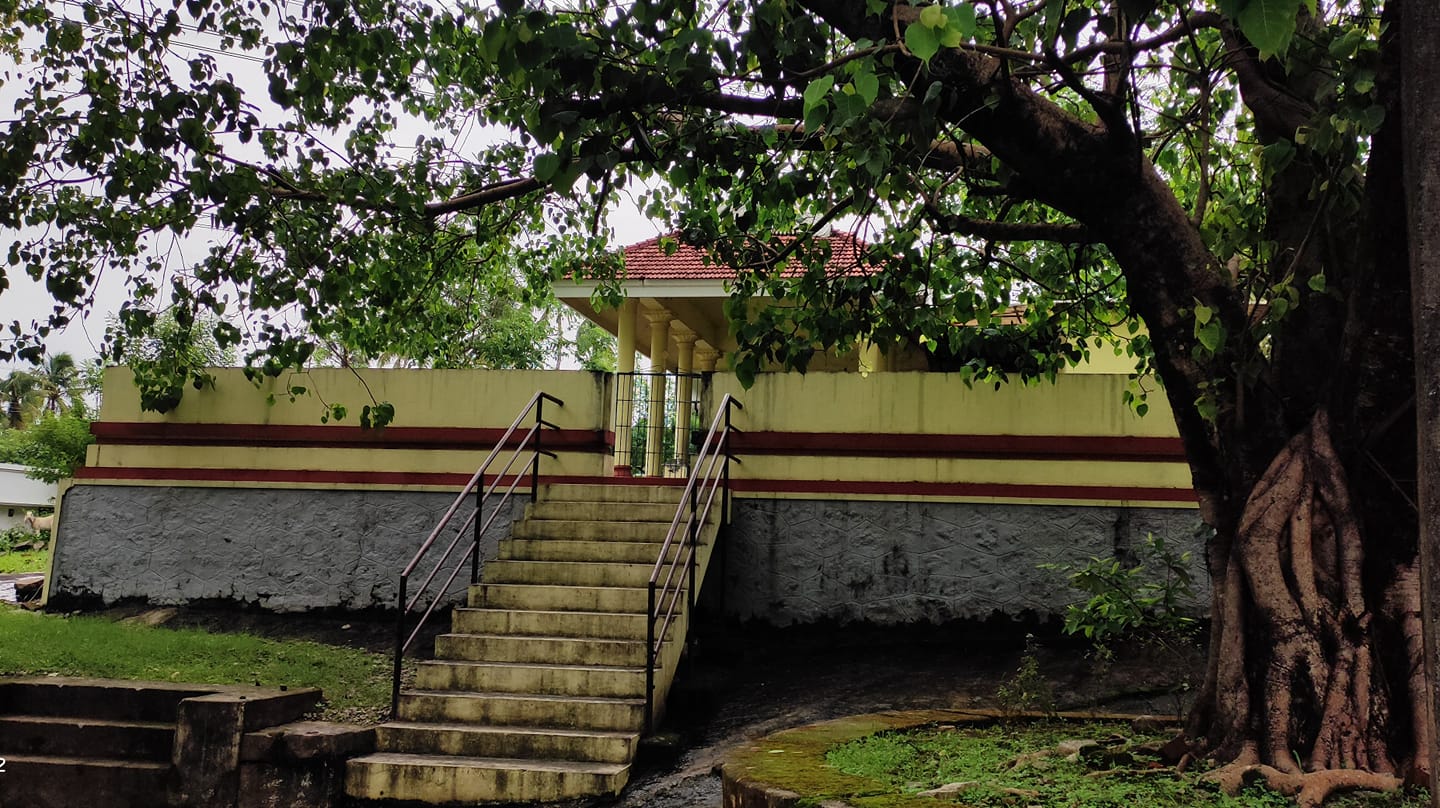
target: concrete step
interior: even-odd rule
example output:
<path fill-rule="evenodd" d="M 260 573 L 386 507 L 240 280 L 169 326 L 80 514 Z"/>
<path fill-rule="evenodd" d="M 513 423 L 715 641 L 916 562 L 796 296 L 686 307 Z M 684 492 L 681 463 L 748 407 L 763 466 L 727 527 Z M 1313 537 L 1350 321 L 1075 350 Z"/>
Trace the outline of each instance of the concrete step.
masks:
<path fill-rule="evenodd" d="M 0 757 L 7 753 L 41 756 L 81 756 L 114 759 L 132 759 L 168 762 L 172 755 L 175 726 L 171 722 L 123 721 L 62 716 L 0 715 Z"/>
<path fill-rule="evenodd" d="M 527 520 L 514 523 L 510 537 L 514 539 L 645 542 L 663 540 L 669 528 L 669 522 L 633 522 L 596 519 L 588 521 L 542 520 Z"/>
<path fill-rule="evenodd" d="M 644 614 L 648 607 L 648 588 L 642 587 L 571 586 L 483 583 L 469 588 L 468 605 L 474 607 L 544 611 L 622 612 Z"/>
<path fill-rule="evenodd" d="M 569 761 L 519 760 L 499 758 L 459 757 L 380 753 L 350 760 L 346 770 L 346 793 L 355 798 L 422 802 L 431 804 L 491 802 L 551 802 L 591 795 L 618 794 L 628 778 L 629 766 L 624 764 Z"/>
<path fill-rule="evenodd" d="M 216 689 L 197 685 L 181 685 L 159 682 L 129 682 L 61 677 L 34 677 L 0 680 L 0 714 L 16 714 L 42 716 L 70 716 L 125 721 L 149 721 L 174 722 L 179 702 L 186 698 L 214 693 Z"/>
<path fill-rule="evenodd" d="M 403 721 L 433 723 L 470 723 L 497 726 L 519 726 L 638 732 L 644 725 L 645 699 L 630 699 L 529 694 L 493 693 L 472 693 L 414 690 L 402 693 L 397 718 Z"/>
<path fill-rule="evenodd" d="M 415 685 L 418 689 L 443 691 L 496 692 L 611 697 L 645 697 L 645 671 L 643 667 L 631 667 L 450 660 L 420 662 Z"/>
<path fill-rule="evenodd" d="M 163 803 L 170 763 L 164 762 L 57 756 L 7 754 L 0 755 L 5 759 L 4 773 L 0 775 L 0 806 L 7 808 L 77 808 L 84 806 L 111 808 L 150 808 Z"/>
<path fill-rule="evenodd" d="M 559 665 L 629 667 L 644 666 L 646 658 L 643 640 L 628 640 L 589 638 L 458 634 L 447 634 L 436 638 L 435 653 L 436 659 L 494 662 L 522 662 Z"/>
<path fill-rule="evenodd" d="M 544 636 L 593 637 L 617 639 L 642 639 L 646 633 L 646 623 L 643 604 L 639 611 L 632 613 L 583 612 L 561 610 L 551 611 L 529 611 L 514 609 L 458 608 L 452 614 L 453 632 L 459 634 L 506 634 L 514 636 Z"/>
<path fill-rule="evenodd" d="M 633 759 L 638 742 L 639 734 L 623 732 L 588 731 L 548 728 L 478 726 L 466 724 L 426 724 L 410 722 L 391 722 L 377 727 L 377 749 L 393 753 L 564 760 L 619 763 L 628 763 Z"/>
<path fill-rule="evenodd" d="M 484 584 L 517 584 L 586 587 L 647 587 L 655 562 L 628 564 L 598 564 L 583 562 L 496 560 L 486 564 L 483 577 Z"/>
<path fill-rule="evenodd" d="M 525 513 L 527 519 L 543 520 L 645 522 L 669 524 L 675 516 L 679 503 L 586 502 L 564 501 L 542 501 L 527 506 Z"/>
<path fill-rule="evenodd" d="M 642 563 L 652 564 L 659 558 L 663 537 L 663 532 L 652 541 L 641 542 L 592 540 L 588 541 L 512 539 L 500 542 L 498 557 L 504 560 L 551 561 L 574 561 L 592 563 L 617 563 L 621 564 Z M 668 555 L 672 557 L 682 551 L 685 537 L 679 536 L 672 542 Z"/>
<path fill-rule="evenodd" d="M 543 485 L 540 492 L 540 502 L 557 501 L 651 503 L 668 504 L 673 510 L 678 503 L 684 486 L 661 486 L 645 484 L 627 484 L 617 483 L 608 485 L 564 484 Z"/>

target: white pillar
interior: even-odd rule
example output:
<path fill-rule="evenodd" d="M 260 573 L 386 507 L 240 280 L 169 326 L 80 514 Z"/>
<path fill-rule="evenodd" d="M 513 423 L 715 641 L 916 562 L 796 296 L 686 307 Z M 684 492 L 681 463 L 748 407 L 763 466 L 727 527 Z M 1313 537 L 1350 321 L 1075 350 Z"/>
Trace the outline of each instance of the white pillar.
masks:
<path fill-rule="evenodd" d="M 651 328 L 651 369 L 645 469 L 646 476 L 661 476 L 663 472 L 664 408 L 666 385 L 665 371 L 668 359 L 669 324 L 673 314 L 666 309 L 644 312 Z"/>
<path fill-rule="evenodd" d="M 713 348 L 703 347 L 695 349 L 694 356 L 694 365 L 697 372 L 703 373 L 715 371 L 717 363 L 721 353 Z"/>
<path fill-rule="evenodd" d="M 689 446 L 691 433 L 693 380 L 691 376 L 693 372 L 693 364 L 697 334 L 692 330 L 682 325 L 676 325 L 673 330 L 677 348 L 677 420 L 675 428 L 675 449 L 677 462 L 688 469 L 689 463 Z"/>
<path fill-rule="evenodd" d="M 628 297 L 620 307 L 617 334 L 617 370 L 615 394 L 614 426 L 615 440 L 613 473 L 617 476 L 631 476 L 631 448 L 634 405 L 634 375 L 635 365 L 637 300 Z"/>

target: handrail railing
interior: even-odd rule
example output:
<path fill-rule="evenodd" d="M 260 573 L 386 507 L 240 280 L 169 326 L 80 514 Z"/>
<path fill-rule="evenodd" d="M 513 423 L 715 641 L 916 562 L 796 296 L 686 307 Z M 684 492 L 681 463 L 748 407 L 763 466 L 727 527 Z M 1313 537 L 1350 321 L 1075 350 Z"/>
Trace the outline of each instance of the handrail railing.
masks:
<path fill-rule="evenodd" d="M 400 575 L 397 598 L 398 609 L 392 690 L 391 714 L 394 718 L 398 708 L 403 658 L 419 636 L 423 627 L 469 560 L 472 585 L 479 582 L 480 548 L 481 540 L 524 477 L 524 470 L 511 472 L 516 460 L 529 448 L 527 460 L 531 485 L 531 502 L 537 501 L 539 486 L 539 457 L 545 455 L 554 458 L 555 454 L 542 448 L 542 428 L 559 429 L 556 425 L 543 419 L 543 407 L 546 400 L 563 407 L 564 401 L 543 392 L 537 392 L 528 402 L 459 494 Z M 475 509 L 455 531 L 454 537 L 411 597 L 407 598 L 410 578 L 440 538 L 472 491 L 475 495 Z M 408 634 L 406 629 L 410 613 L 416 609 L 423 597 L 472 526 L 472 540 Z M 535 421 L 488 487 L 482 487 L 487 471 L 532 410 Z M 488 517 L 484 516 L 487 502 L 508 474 L 511 480 L 501 499 L 490 508 Z"/>
<path fill-rule="evenodd" d="M 732 407 L 744 410 L 743 404 L 727 393 L 720 403 L 710 428 L 694 461 L 687 483 L 649 579 L 646 654 L 646 698 L 645 731 L 647 735 L 653 730 L 655 675 L 656 664 L 668 630 L 675 618 L 682 590 L 688 593 L 687 614 L 693 616 L 695 607 L 698 540 L 701 527 L 708 519 L 717 491 L 722 495 L 721 522 L 728 525 L 730 510 L 730 462 L 739 462 L 729 451 L 729 439 L 732 433 L 741 431 L 732 426 L 730 418 Z M 685 551 L 671 554 L 677 535 L 683 529 Z"/>

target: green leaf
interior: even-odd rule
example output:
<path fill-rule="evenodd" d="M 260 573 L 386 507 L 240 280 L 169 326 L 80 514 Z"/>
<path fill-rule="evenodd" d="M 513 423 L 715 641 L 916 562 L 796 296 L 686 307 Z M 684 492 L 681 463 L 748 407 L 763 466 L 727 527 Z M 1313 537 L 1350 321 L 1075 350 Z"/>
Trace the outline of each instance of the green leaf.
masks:
<path fill-rule="evenodd" d="M 809 84 L 804 92 L 804 107 L 807 119 L 811 109 L 824 103 L 835 82 L 834 76 L 827 75 L 816 79 Z"/>
<path fill-rule="evenodd" d="M 907 28 L 905 34 L 905 44 L 912 54 L 923 61 L 928 62 L 938 51 L 940 47 L 939 36 L 935 30 L 919 23 L 912 23 Z"/>
<path fill-rule="evenodd" d="M 1220 321 L 1211 319 L 1208 323 L 1202 325 L 1197 322 L 1195 333 L 1196 338 L 1204 348 L 1212 354 L 1217 352 L 1224 341 L 1224 329 Z"/>
<path fill-rule="evenodd" d="M 852 80 L 856 92 L 867 106 L 873 104 L 878 97 L 879 85 L 879 80 L 868 65 L 864 65 L 861 69 L 857 70 Z"/>
<path fill-rule="evenodd" d="M 548 182 L 556 175 L 561 166 L 561 159 L 557 154 L 547 153 L 536 157 L 534 161 L 534 170 L 537 181 Z"/>
<path fill-rule="evenodd" d="M 1194 308 L 1194 317 L 1198 325 L 1203 325 L 1209 322 L 1213 316 L 1213 310 L 1206 306 L 1197 302 Z"/>
<path fill-rule="evenodd" d="M 1299 0 L 1248 0 L 1239 12 L 1236 20 L 1242 32 L 1259 50 L 1262 58 L 1285 53 L 1294 34 L 1300 5 Z"/>
<path fill-rule="evenodd" d="M 967 3 L 956 6 L 946 7 L 945 12 L 949 28 L 957 29 L 964 40 L 974 39 L 978 32 L 978 25 L 976 11 L 974 5 Z"/>
<path fill-rule="evenodd" d="M 932 29 L 941 28 L 946 25 L 946 18 L 944 6 L 933 4 L 923 8 L 919 16 L 920 24 Z"/>
<path fill-rule="evenodd" d="M 1310 289 L 1318 293 L 1324 293 L 1327 288 L 1326 276 L 1322 273 L 1317 273 L 1308 279 L 1307 284 Z"/>

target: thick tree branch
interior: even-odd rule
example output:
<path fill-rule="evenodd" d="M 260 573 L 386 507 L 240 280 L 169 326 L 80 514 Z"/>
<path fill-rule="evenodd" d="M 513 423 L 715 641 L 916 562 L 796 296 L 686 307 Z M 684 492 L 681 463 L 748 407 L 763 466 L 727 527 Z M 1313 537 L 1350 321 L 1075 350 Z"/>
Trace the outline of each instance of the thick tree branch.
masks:
<path fill-rule="evenodd" d="M 972 236 L 993 241 L 1044 241 L 1069 245 L 1094 243 L 1098 240 L 1084 225 L 1070 223 L 1051 223 L 1009 222 L 979 219 L 956 214 L 943 214 L 932 208 L 930 220 L 936 230 L 945 234 Z"/>
<path fill-rule="evenodd" d="M 1297 131 L 1313 117 L 1315 110 L 1310 104 L 1294 96 L 1283 87 L 1271 81 L 1265 74 L 1256 49 L 1248 43 L 1234 26 L 1227 23 L 1221 27 L 1226 47 L 1224 63 L 1234 74 L 1239 84 L 1246 107 L 1254 114 L 1259 132 L 1268 140 L 1279 138 L 1293 140 Z"/>

